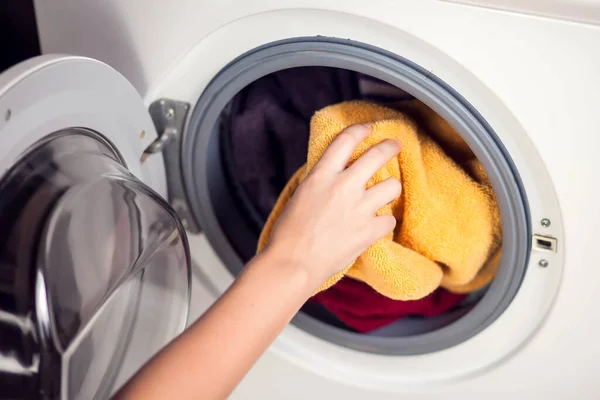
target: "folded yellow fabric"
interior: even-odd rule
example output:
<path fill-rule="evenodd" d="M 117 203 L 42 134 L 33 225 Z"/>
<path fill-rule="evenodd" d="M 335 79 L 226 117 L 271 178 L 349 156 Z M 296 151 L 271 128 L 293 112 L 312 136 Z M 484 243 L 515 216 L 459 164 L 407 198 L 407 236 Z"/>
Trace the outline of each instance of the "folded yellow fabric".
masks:
<path fill-rule="evenodd" d="M 396 230 L 369 247 L 363 254 L 341 272 L 331 277 L 319 290 L 324 290 L 333 285 L 345 275 L 364 282 L 386 297 L 399 300 L 411 300 L 423 298 L 441 286 L 455 292 L 465 293 L 479 289 L 488 284 L 495 274 L 501 256 L 501 226 L 499 212 L 490 183 L 482 167 L 466 144 L 448 123 L 419 101 L 402 102 L 396 110 L 361 101 L 353 101 L 326 107 L 315 114 L 311 121 L 307 163 L 297 171 L 285 187 L 269 217 L 259 239 L 258 251 L 262 250 L 268 243 L 273 226 L 296 189 L 336 136 L 345 128 L 354 124 L 370 123 L 373 133 L 358 146 L 351 159 L 350 164 L 371 147 L 385 139 L 392 138 L 402 141 L 402 151 L 374 175 L 367 184 L 367 188 L 390 177 L 400 179 L 403 189 L 400 198 L 378 210 L 377 214 L 392 214 L 398 221 Z"/>

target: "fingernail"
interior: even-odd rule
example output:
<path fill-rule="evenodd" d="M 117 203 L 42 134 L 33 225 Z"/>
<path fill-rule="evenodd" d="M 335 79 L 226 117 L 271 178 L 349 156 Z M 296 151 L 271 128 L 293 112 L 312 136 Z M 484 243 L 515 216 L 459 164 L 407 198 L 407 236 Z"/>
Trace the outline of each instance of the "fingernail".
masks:
<path fill-rule="evenodd" d="M 384 140 L 386 144 L 388 144 L 392 146 L 398 147 L 400 143 L 398 142 L 400 141 L 393 139 L 389 139 L 389 138 Z"/>
<path fill-rule="evenodd" d="M 366 128 L 370 131 L 371 129 L 371 124 L 362 124 L 362 126 Z"/>

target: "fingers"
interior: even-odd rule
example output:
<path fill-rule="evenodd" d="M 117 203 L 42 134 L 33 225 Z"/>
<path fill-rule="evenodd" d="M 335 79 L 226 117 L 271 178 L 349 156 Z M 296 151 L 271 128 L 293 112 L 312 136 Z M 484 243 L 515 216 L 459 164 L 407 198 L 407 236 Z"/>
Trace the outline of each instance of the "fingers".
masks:
<path fill-rule="evenodd" d="M 396 220 L 393 215 L 385 214 L 387 215 L 376 216 L 372 223 L 372 241 L 374 242 L 385 236 L 394 230 L 396 224 Z"/>
<path fill-rule="evenodd" d="M 366 152 L 347 169 L 345 173 L 351 175 L 352 180 L 356 179 L 361 184 L 366 184 L 369 179 L 393 157 L 399 153 L 401 146 L 399 141 L 387 139 L 379 143 L 371 148 Z"/>
<path fill-rule="evenodd" d="M 366 191 L 364 201 L 368 210 L 374 212 L 382 207 L 398 198 L 400 196 L 402 187 L 401 183 L 395 178 L 389 178 L 375 185 Z"/>
<path fill-rule="evenodd" d="M 353 125 L 343 130 L 333 141 L 329 146 L 315 167 L 316 168 L 326 168 L 331 171 L 337 173 L 342 172 L 345 168 L 355 148 L 368 136 L 371 131 L 370 127 L 367 125 Z"/>

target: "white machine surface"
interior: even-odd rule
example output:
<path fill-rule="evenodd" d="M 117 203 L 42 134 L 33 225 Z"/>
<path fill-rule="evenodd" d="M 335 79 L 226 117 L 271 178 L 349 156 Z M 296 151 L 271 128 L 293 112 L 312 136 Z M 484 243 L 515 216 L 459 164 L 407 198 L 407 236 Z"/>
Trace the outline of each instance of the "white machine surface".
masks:
<path fill-rule="evenodd" d="M 596 237 L 600 219 L 597 150 L 600 146 L 596 114 L 600 103 L 600 1 L 411 1 L 269 0 L 243 1 L 175 0 L 168 2 L 142 0 L 122 1 L 38 0 L 35 5 L 42 52 L 90 57 L 112 66 L 136 88 L 143 100 L 136 104 L 118 73 L 96 62 L 76 57 L 49 56 L 33 61 L 5 86 L 40 75 L 39 71 L 62 68 L 76 78 L 97 76 L 113 89 L 114 101 L 110 107 L 108 88 L 97 98 L 89 94 L 93 85 L 60 91 L 61 73 L 45 73 L 59 80 L 46 85 L 56 104 L 66 100 L 74 109 L 43 104 L 20 109 L 9 102 L 36 98 L 29 91 L 24 95 L 0 87 L 0 115 L 11 109 L 12 117 L 0 124 L 0 164 L 5 171 L 28 146 L 43 137 L 44 124 L 49 120 L 48 133 L 75 125 L 92 129 L 104 135 L 119 150 L 132 174 L 170 201 L 187 223 L 192 265 L 192 291 L 189 323 L 198 318 L 235 278 L 228 265 L 235 261 L 209 205 L 211 194 L 202 194 L 201 185 L 211 186 L 207 171 L 192 179 L 197 160 L 208 154 L 182 150 L 183 184 L 191 205 L 177 203 L 162 163 L 162 152 L 150 149 L 158 136 L 145 109 L 150 108 L 155 125 L 160 111 L 182 123 L 177 133 L 194 146 L 212 146 L 202 124 L 211 118 L 211 102 L 218 103 L 226 91 L 236 91 L 244 87 L 237 77 L 252 69 L 244 79 L 255 79 L 278 68 L 312 64 L 353 68 L 395 83 L 379 59 L 396 55 L 436 82 L 459 101 L 445 100 L 426 84 L 405 78 L 409 92 L 470 133 L 470 117 L 460 117 L 463 109 L 496 136 L 494 151 L 476 134 L 465 138 L 491 174 L 497 173 L 496 193 L 513 186 L 522 194 L 518 201 L 509 193 L 501 208 L 505 231 L 504 243 L 514 242 L 526 261 L 521 275 L 505 285 L 515 289 L 501 310 L 480 324 L 481 328 L 450 345 L 431 345 L 430 351 L 388 353 L 326 336 L 302 321 L 289 325 L 231 396 L 235 399 L 397 399 L 566 398 L 599 398 L 600 386 L 597 371 L 600 366 L 600 314 L 593 305 L 600 295 Z M 242 63 L 269 52 L 262 67 Z M 506 178 L 500 159 L 508 161 L 516 178 Z M 525 204 L 522 217 L 508 214 L 506 210 L 521 209 L 514 204 Z M 549 249 L 535 238 L 555 239 L 556 245 Z M 49 118 L 51 112 L 62 112 L 65 118 Z M 155 101 L 168 98 L 166 110 Z M 518 267 L 505 266 L 503 277 Z M 101 121 L 109 114 L 117 123 Z M 46 89 L 40 81 L 40 99 Z M 171 99 L 180 104 L 169 109 Z M 204 233 L 195 233 L 198 223 Z M 82 93 L 82 104 L 74 100 Z"/>

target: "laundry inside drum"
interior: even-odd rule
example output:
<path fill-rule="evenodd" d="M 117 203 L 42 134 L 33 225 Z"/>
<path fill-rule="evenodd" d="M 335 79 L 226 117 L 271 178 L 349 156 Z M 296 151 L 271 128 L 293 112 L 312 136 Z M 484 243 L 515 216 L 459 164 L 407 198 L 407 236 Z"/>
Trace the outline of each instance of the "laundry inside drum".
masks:
<path fill-rule="evenodd" d="M 376 78 L 349 70 L 327 67 L 299 67 L 278 71 L 256 80 L 235 95 L 222 114 L 220 122 L 221 161 L 235 206 L 242 210 L 244 221 L 254 235 L 241 237 L 234 225 L 226 234 L 245 263 L 255 254 L 258 238 L 279 196 L 290 179 L 306 163 L 309 138 L 311 131 L 310 122 L 315 112 L 332 105 L 342 107 L 349 102 L 362 101 L 400 111 L 407 108 L 429 110 L 426 106 L 405 91 Z M 346 277 L 329 289 L 314 296 L 302 308 L 301 313 L 330 326 L 353 334 L 388 337 L 409 337 L 434 331 L 457 320 L 470 311 L 485 293 L 486 285 L 471 291 L 453 292 L 442 287 L 422 298 L 408 301 L 395 300 L 379 292 L 364 282 Z M 429 131 L 436 122 L 426 118 L 440 118 L 421 113 L 416 117 L 424 119 L 416 122 L 419 130 Z M 433 137 L 440 148 L 452 153 L 457 147 L 444 142 L 445 137 Z M 461 159 L 462 153 L 453 161 L 457 164 L 477 161 Z M 489 250 L 491 257 L 497 248 Z M 470 172 L 463 166 L 466 175 Z"/>
<path fill-rule="evenodd" d="M 434 265 L 442 281 L 417 294 L 393 293 L 381 281 L 363 280 L 349 272 L 347 277 L 308 300 L 291 322 L 294 326 L 324 341 L 358 351 L 394 356 L 425 354 L 443 350 L 467 341 L 488 327 L 508 308 L 517 293 L 526 270 L 531 248 L 531 226 L 526 198 L 518 171 L 495 131 L 463 96 L 428 70 L 401 56 L 364 43 L 325 37 L 290 38 L 270 43 L 244 53 L 222 69 L 203 91 L 192 112 L 182 144 L 182 172 L 191 212 L 224 266 L 236 277 L 256 253 L 261 235 L 268 237 L 269 230 L 265 223 L 282 209 L 274 206 L 289 183 L 291 193 L 309 153 L 309 137 L 320 140 L 329 132 L 310 127 L 314 116 L 353 115 L 359 110 L 377 114 L 382 126 L 396 126 L 406 134 L 405 119 L 413 122 L 416 137 L 402 136 L 403 150 L 396 161 L 398 169 L 405 172 L 406 157 L 412 157 L 414 166 L 429 167 L 433 156 L 437 170 L 419 181 L 422 187 L 439 192 L 445 184 L 462 182 L 457 195 L 438 208 L 438 216 L 429 220 L 429 227 L 448 226 L 447 218 L 441 211 L 455 216 L 455 226 L 470 227 L 472 231 L 449 230 L 444 234 L 419 236 L 437 245 L 451 238 L 453 242 L 465 240 L 465 250 L 482 234 L 475 227 L 487 228 L 489 245 L 477 257 L 476 272 L 485 271 L 487 275 L 463 275 L 473 284 L 466 291 L 448 273 L 475 263 L 472 258 L 459 263 L 451 259 L 459 245 L 445 254 L 427 254 L 420 247 L 420 262 L 403 256 L 385 266 L 393 271 L 395 264 L 407 269 Z M 396 210 L 422 208 L 422 194 L 409 200 L 409 181 L 403 181 L 402 206 L 391 211 L 399 222 L 395 233 L 410 231 L 406 216 L 397 217 Z M 472 196 L 494 198 L 493 212 L 483 218 L 466 205 Z M 405 237 L 392 240 L 410 249 Z M 378 121 L 371 136 L 381 134 Z"/>

